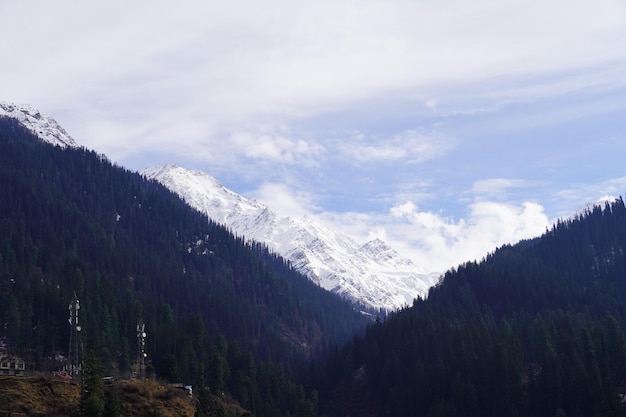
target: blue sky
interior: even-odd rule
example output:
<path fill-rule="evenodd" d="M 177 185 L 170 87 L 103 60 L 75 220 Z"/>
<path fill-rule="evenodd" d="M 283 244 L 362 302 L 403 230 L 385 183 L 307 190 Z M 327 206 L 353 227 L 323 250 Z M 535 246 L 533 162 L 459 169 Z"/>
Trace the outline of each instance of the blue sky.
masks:
<path fill-rule="evenodd" d="M 0 92 L 0 100 L 33 105 L 57 119 L 80 144 L 105 154 L 130 170 L 171 163 L 208 172 L 234 191 L 261 200 L 284 215 L 310 214 L 361 241 L 380 236 L 427 271 L 438 271 L 481 256 L 500 245 L 541 234 L 554 220 L 603 197 L 623 195 L 626 188 L 626 5 L 623 1 L 507 0 L 386 1 L 354 0 L 298 2 L 284 0 L 215 2 L 115 1 L 99 4 L 63 0 L 0 2 Z"/>

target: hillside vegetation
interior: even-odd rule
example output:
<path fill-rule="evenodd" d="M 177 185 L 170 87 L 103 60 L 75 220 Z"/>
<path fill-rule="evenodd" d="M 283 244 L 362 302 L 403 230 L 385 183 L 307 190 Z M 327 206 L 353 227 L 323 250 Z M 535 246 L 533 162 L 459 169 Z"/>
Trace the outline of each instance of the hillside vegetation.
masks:
<path fill-rule="evenodd" d="M 620 200 L 592 210 L 576 219 L 561 222 L 541 237 L 500 248 L 480 262 L 467 263 L 446 273 L 442 282 L 431 290 L 427 300 L 416 300 L 413 306 L 390 316 L 386 322 L 370 325 L 364 337 L 358 337 L 334 354 L 323 367 L 307 371 L 312 385 L 332 388 L 320 390 L 327 416 L 355 414 L 436 416 L 532 416 L 536 417 L 573 416 L 626 416 L 624 397 L 626 390 L 626 340 L 624 334 L 626 319 L 626 208 Z M 345 392 L 352 392 L 354 404 L 346 404 Z M 369 398 L 367 409 L 363 410 L 363 398 Z"/>
<path fill-rule="evenodd" d="M 9 351 L 26 359 L 30 369 L 54 371 L 63 365 L 59 355 L 67 355 L 69 338 L 68 305 L 75 293 L 80 301 L 81 344 L 97 346 L 107 373 L 128 376 L 138 352 L 136 329 L 139 318 L 145 322 L 147 335 L 148 372 L 170 381 L 209 387 L 215 393 L 228 392 L 260 416 L 274 416 L 304 407 L 315 409 L 317 396 L 292 381 L 290 375 L 308 360 L 322 355 L 328 347 L 340 343 L 363 329 L 367 319 L 338 297 L 323 290 L 293 270 L 282 259 L 268 252 L 263 245 L 243 241 L 190 207 L 158 183 L 110 163 L 105 157 L 84 149 L 62 149 L 41 142 L 13 119 L 0 119 L 0 325 L 0 338 L 6 341 Z"/>
<path fill-rule="evenodd" d="M 199 390 L 193 415 L 320 416 L 531 417 L 626 416 L 626 208 L 622 199 L 558 224 L 538 238 L 502 247 L 479 262 L 466 263 L 447 272 L 426 298 L 373 324 L 337 297 L 317 287 L 260 244 L 243 241 L 189 207 L 162 186 L 110 163 L 105 157 L 86 150 L 56 148 L 42 143 L 12 120 L 0 119 L 0 337 L 9 353 L 26 359 L 29 370 L 59 370 L 69 346 L 68 304 L 75 292 L 81 303 L 81 341 L 88 354 L 85 367 L 89 389 L 77 394 L 69 385 L 45 379 L 16 379 L 12 385 L 1 381 L 6 401 L 19 400 L 20 412 L 29 415 L 76 415 L 76 401 L 95 416 L 187 414 L 177 394 L 120 383 L 116 392 L 102 386 L 102 375 L 129 376 L 138 352 L 136 325 L 140 318 L 146 323 L 148 360 L 145 372 L 151 377 L 209 388 Z"/>
<path fill-rule="evenodd" d="M 70 417 L 79 415 L 80 405 L 80 385 L 45 376 L 35 377 L 0 377 L 0 415 L 26 416 L 37 417 Z M 177 388 L 169 388 L 153 381 L 123 381 L 106 384 L 106 395 L 113 402 L 121 415 L 131 417 L 157 416 L 164 417 L 193 417 L 197 410 L 197 399 L 188 396 L 186 392 Z M 232 416 L 244 416 L 247 411 L 214 398 L 215 406 L 215 413 L 209 415 L 216 416 L 227 413 Z"/>

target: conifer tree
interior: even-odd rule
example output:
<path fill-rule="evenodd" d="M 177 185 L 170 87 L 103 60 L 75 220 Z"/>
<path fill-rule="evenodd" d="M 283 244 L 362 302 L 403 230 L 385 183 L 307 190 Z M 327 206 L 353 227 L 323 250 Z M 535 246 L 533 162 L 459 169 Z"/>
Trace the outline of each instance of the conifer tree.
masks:
<path fill-rule="evenodd" d="M 83 361 L 81 397 L 80 402 L 81 416 L 98 417 L 102 417 L 105 409 L 105 394 L 103 378 L 104 376 L 104 369 L 97 350 L 94 346 L 90 346 L 87 350 Z"/>

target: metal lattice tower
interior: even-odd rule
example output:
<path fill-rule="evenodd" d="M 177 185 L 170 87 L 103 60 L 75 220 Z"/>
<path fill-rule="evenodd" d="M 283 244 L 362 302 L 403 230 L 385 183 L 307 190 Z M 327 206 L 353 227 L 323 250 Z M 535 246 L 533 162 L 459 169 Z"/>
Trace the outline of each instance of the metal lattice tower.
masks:
<path fill-rule="evenodd" d="M 70 331 L 68 357 L 67 372 L 71 376 L 79 374 L 81 369 L 80 346 L 80 335 L 81 327 L 79 323 L 79 318 L 80 304 L 74 291 L 74 296 L 68 308 L 69 310 L 69 323 L 71 327 Z"/>
<path fill-rule="evenodd" d="M 137 325 L 138 352 L 137 365 L 137 379 L 145 379 L 145 364 L 147 354 L 145 350 L 146 340 L 147 335 L 145 331 L 145 324 L 141 318 L 140 318 Z"/>

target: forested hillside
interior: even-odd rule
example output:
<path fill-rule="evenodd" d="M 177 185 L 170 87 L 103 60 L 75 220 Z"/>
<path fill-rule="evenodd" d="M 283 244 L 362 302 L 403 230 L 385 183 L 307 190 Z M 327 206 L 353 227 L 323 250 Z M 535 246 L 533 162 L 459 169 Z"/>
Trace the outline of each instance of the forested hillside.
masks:
<path fill-rule="evenodd" d="M 146 323 L 147 351 L 151 369 L 158 377 L 208 387 L 217 392 L 227 391 L 259 416 L 282 415 L 297 408 L 304 414 L 314 413 L 316 398 L 288 379 L 294 369 L 363 329 L 367 320 L 337 297 L 323 290 L 289 268 L 287 264 L 260 245 L 246 243 L 191 208 L 159 184 L 110 163 L 105 157 L 84 149 L 62 149 L 41 142 L 12 119 L 0 119 L 0 333 L 11 352 L 26 358 L 33 369 L 44 369 L 60 365 L 51 359 L 67 352 L 69 336 L 68 305 L 75 293 L 81 302 L 82 343 L 99 348 L 107 372 L 127 373 L 137 352 L 136 325 L 140 317 Z"/>
<path fill-rule="evenodd" d="M 479 263 L 468 263 L 446 273 L 442 283 L 431 289 L 428 300 L 417 300 L 413 306 L 390 316 L 387 322 L 370 325 L 365 336 L 357 338 L 333 355 L 324 367 L 309 369 L 311 385 L 335 387 L 321 392 L 327 416 L 353 415 L 474 416 L 532 416 L 536 417 L 575 416 L 626 416 L 623 396 L 626 391 L 626 341 L 624 335 L 626 320 L 626 208 L 620 199 L 602 208 L 597 207 L 579 218 L 561 222 L 542 237 L 499 249 Z"/>
<path fill-rule="evenodd" d="M 366 319 L 337 297 L 317 287 L 261 245 L 244 242 L 188 206 L 161 185 L 110 163 L 105 157 L 84 149 L 63 149 L 42 143 L 12 119 L 0 119 L 0 337 L 11 353 L 26 359 L 30 369 L 54 370 L 63 364 L 54 357 L 67 354 L 69 337 L 68 304 L 75 292 L 81 303 L 82 340 L 89 352 L 97 352 L 106 372 L 127 375 L 137 354 L 136 324 L 140 318 L 146 323 L 149 372 L 166 380 L 210 387 L 213 393 L 233 398 L 256 416 L 494 416 L 545 417 L 564 416 L 625 416 L 626 372 L 626 208 L 622 199 L 592 210 L 575 219 L 560 222 L 541 237 L 500 248 L 480 262 L 466 263 L 448 272 L 426 298 L 367 327 Z M 197 415 L 223 415 L 206 396 L 199 404 Z"/>

